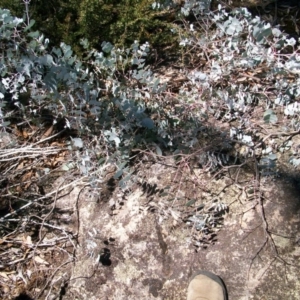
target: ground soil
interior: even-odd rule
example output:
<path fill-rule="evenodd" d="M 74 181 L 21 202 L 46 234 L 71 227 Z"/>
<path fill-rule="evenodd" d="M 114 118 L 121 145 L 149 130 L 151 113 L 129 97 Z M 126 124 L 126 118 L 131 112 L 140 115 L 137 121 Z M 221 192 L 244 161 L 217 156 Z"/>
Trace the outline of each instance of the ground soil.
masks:
<path fill-rule="evenodd" d="M 207 243 L 205 248 L 192 245 L 200 234 L 193 227 L 189 227 L 183 220 L 184 211 L 177 205 L 163 197 L 161 191 L 174 182 L 179 170 L 164 166 L 158 162 L 139 172 L 142 179 L 147 177 L 147 182 L 133 186 L 130 192 L 125 193 L 116 188 L 109 198 L 89 199 L 90 188 L 76 188 L 68 195 L 58 200 L 57 207 L 70 207 L 72 217 L 69 223 L 65 225 L 68 230 L 78 230 L 79 237 L 74 264 L 58 272 L 53 281 L 60 282 L 60 286 L 66 287 L 60 299 L 176 299 L 185 299 L 189 280 L 195 271 L 202 269 L 211 271 L 221 276 L 226 284 L 230 300 L 263 299 L 300 299 L 299 273 L 300 237 L 299 233 L 300 219 L 299 211 L 300 207 L 299 186 L 294 178 L 286 176 L 261 178 L 262 202 L 254 195 L 246 194 L 254 176 L 247 170 L 240 170 L 238 178 L 234 183 L 225 176 L 222 180 L 204 177 L 200 170 L 194 170 L 194 175 L 198 182 L 205 181 L 206 189 L 194 185 L 194 196 L 197 200 L 194 205 L 209 203 L 218 196 L 218 200 L 228 205 L 228 211 L 224 217 L 224 223 L 215 231 L 216 236 Z M 184 182 L 185 173 L 177 185 L 177 192 L 184 197 L 190 194 L 192 186 Z M 60 291 L 58 284 L 52 290 L 53 296 Z"/>

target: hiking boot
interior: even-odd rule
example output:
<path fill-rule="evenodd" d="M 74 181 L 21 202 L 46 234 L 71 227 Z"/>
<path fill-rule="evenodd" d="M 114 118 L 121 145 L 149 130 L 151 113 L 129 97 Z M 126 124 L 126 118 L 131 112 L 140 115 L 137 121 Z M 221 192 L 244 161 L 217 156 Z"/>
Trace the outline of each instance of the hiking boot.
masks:
<path fill-rule="evenodd" d="M 207 271 L 199 271 L 192 278 L 188 287 L 187 300 L 227 300 L 227 294 L 225 286 L 223 282 L 219 277 L 212 273 Z"/>

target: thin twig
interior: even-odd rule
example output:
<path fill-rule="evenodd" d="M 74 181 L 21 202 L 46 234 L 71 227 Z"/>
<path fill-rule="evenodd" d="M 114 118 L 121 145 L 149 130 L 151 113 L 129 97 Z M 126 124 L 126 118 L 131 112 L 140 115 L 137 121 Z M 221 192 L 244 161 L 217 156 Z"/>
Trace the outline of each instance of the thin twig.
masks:
<path fill-rule="evenodd" d="M 2 243 L 13 244 L 20 245 L 24 245 L 29 248 L 38 247 L 52 247 L 56 245 L 60 242 L 68 239 L 68 237 L 63 237 L 59 238 L 56 238 L 47 242 L 48 243 L 32 244 L 21 241 L 19 241 L 4 239 L 3 238 Z M 1 253 L 2 256 L 5 253 Z M 10 253 L 10 251 L 7 252 Z"/>
<path fill-rule="evenodd" d="M 263 138 L 261 142 L 260 142 L 256 145 L 255 145 L 254 149 L 256 149 L 265 143 L 265 141 L 269 139 L 269 138 L 280 137 L 287 136 L 289 139 L 296 135 L 300 134 L 300 128 L 299 130 L 287 133 L 288 132 L 272 133 L 267 135 L 267 136 Z"/>
<path fill-rule="evenodd" d="M 87 180 L 91 177 L 90 176 L 96 175 L 95 174 L 103 172 L 103 170 L 108 166 L 107 164 L 104 168 L 100 168 L 95 171 L 76 180 L 57 189 L 57 190 L 50 192 L 43 196 L 36 199 L 16 210 L 8 214 L 7 214 L 1 218 L 0 217 L 0 222 L 2 222 L 9 217 L 14 215 L 18 213 L 24 209 L 27 208 L 33 204 L 37 202 L 48 198 L 54 194 L 56 194 L 61 191 L 70 187 L 73 187 L 78 185 L 82 185 L 82 184 L 86 186 L 90 185 L 90 182 Z"/>
<path fill-rule="evenodd" d="M 44 292 L 45 290 L 53 279 L 56 273 L 64 266 L 68 264 L 73 262 L 74 260 L 74 258 L 71 258 L 73 259 L 66 261 L 68 262 L 65 262 L 56 268 L 55 270 L 48 279 L 46 283 L 37 296 L 36 299 L 40 299 L 40 298 Z"/>
<path fill-rule="evenodd" d="M 61 134 L 65 131 L 67 130 L 65 129 L 63 129 L 63 130 L 51 136 L 41 140 L 38 142 L 32 144 L 32 146 L 34 146 L 49 140 Z"/>

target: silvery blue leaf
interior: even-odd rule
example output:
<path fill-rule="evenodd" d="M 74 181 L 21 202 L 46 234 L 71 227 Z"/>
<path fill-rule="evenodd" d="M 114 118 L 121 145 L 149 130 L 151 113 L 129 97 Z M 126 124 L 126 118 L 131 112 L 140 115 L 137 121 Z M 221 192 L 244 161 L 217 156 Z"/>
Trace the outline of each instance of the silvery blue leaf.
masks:
<path fill-rule="evenodd" d="M 83 142 L 81 138 L 73 138 L 72 141 L 74 146 L 78 148 L 83 148 Z"/>
<path fill-rule="evenodd" d="M 148 129 L 153 129 L 155 126 L 153 120 L 149 118 L 144 118 L 141 123 L 143 127 L 144 127 Z"/>

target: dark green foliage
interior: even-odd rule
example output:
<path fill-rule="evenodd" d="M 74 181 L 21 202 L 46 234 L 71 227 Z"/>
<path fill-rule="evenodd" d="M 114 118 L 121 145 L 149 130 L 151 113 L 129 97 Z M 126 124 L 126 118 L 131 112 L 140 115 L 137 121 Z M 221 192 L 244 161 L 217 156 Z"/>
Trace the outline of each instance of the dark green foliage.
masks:
<path fill-rule="evenodd" d="M 72 46 L 76 53 L 81 53 L 82 49 L 79 44 L 80 38 L 85 38 L 89 40 L 91 46 L 99 50 L 103 41 L 109 41 L 113 44 L 118 47 L 128 46 L 136 40 L 142 43 L 147 41 L 155 48 L 163 48 L 171 45 L 175 45 L 177 37 L 170 31 L 174 27 L 173 23 L 177 17 L 177 13 L 175 9 L 152 9 L 153 0 L 52 0 L 46 1 L 36 0 L 29 3 L 30 17 L 36 20 L 36 27 L 39 31 L 44 33 L 50 40 L 50 45 L 58 45 L 62 41 Z M 19 17 L 23 17 L 25 9 L 24 1 L 18 0 L 0 0 L 0 7 L 10 9 L 12 14 Z"/>
<path fill-rule="evenodd" d="M 75 45 L 79 45 L 78 33 L 79 29 L 79 25 L 78 21 L 79 17 L 79 0 L 51 0 L 47 1 L 38 0 L 34 1 L 31 1 L 29 5 L 29 16 L 37 21 L 35 28 L 44 33 L 49 38 L 51 45 L 59 45 L 63 41 L 68 44 Z M 0 8 L 5 8 L 10 10 L 13 15 L 20 17 L 25 17 L 25 3 L 21 0 L 0 0 Z"/>

